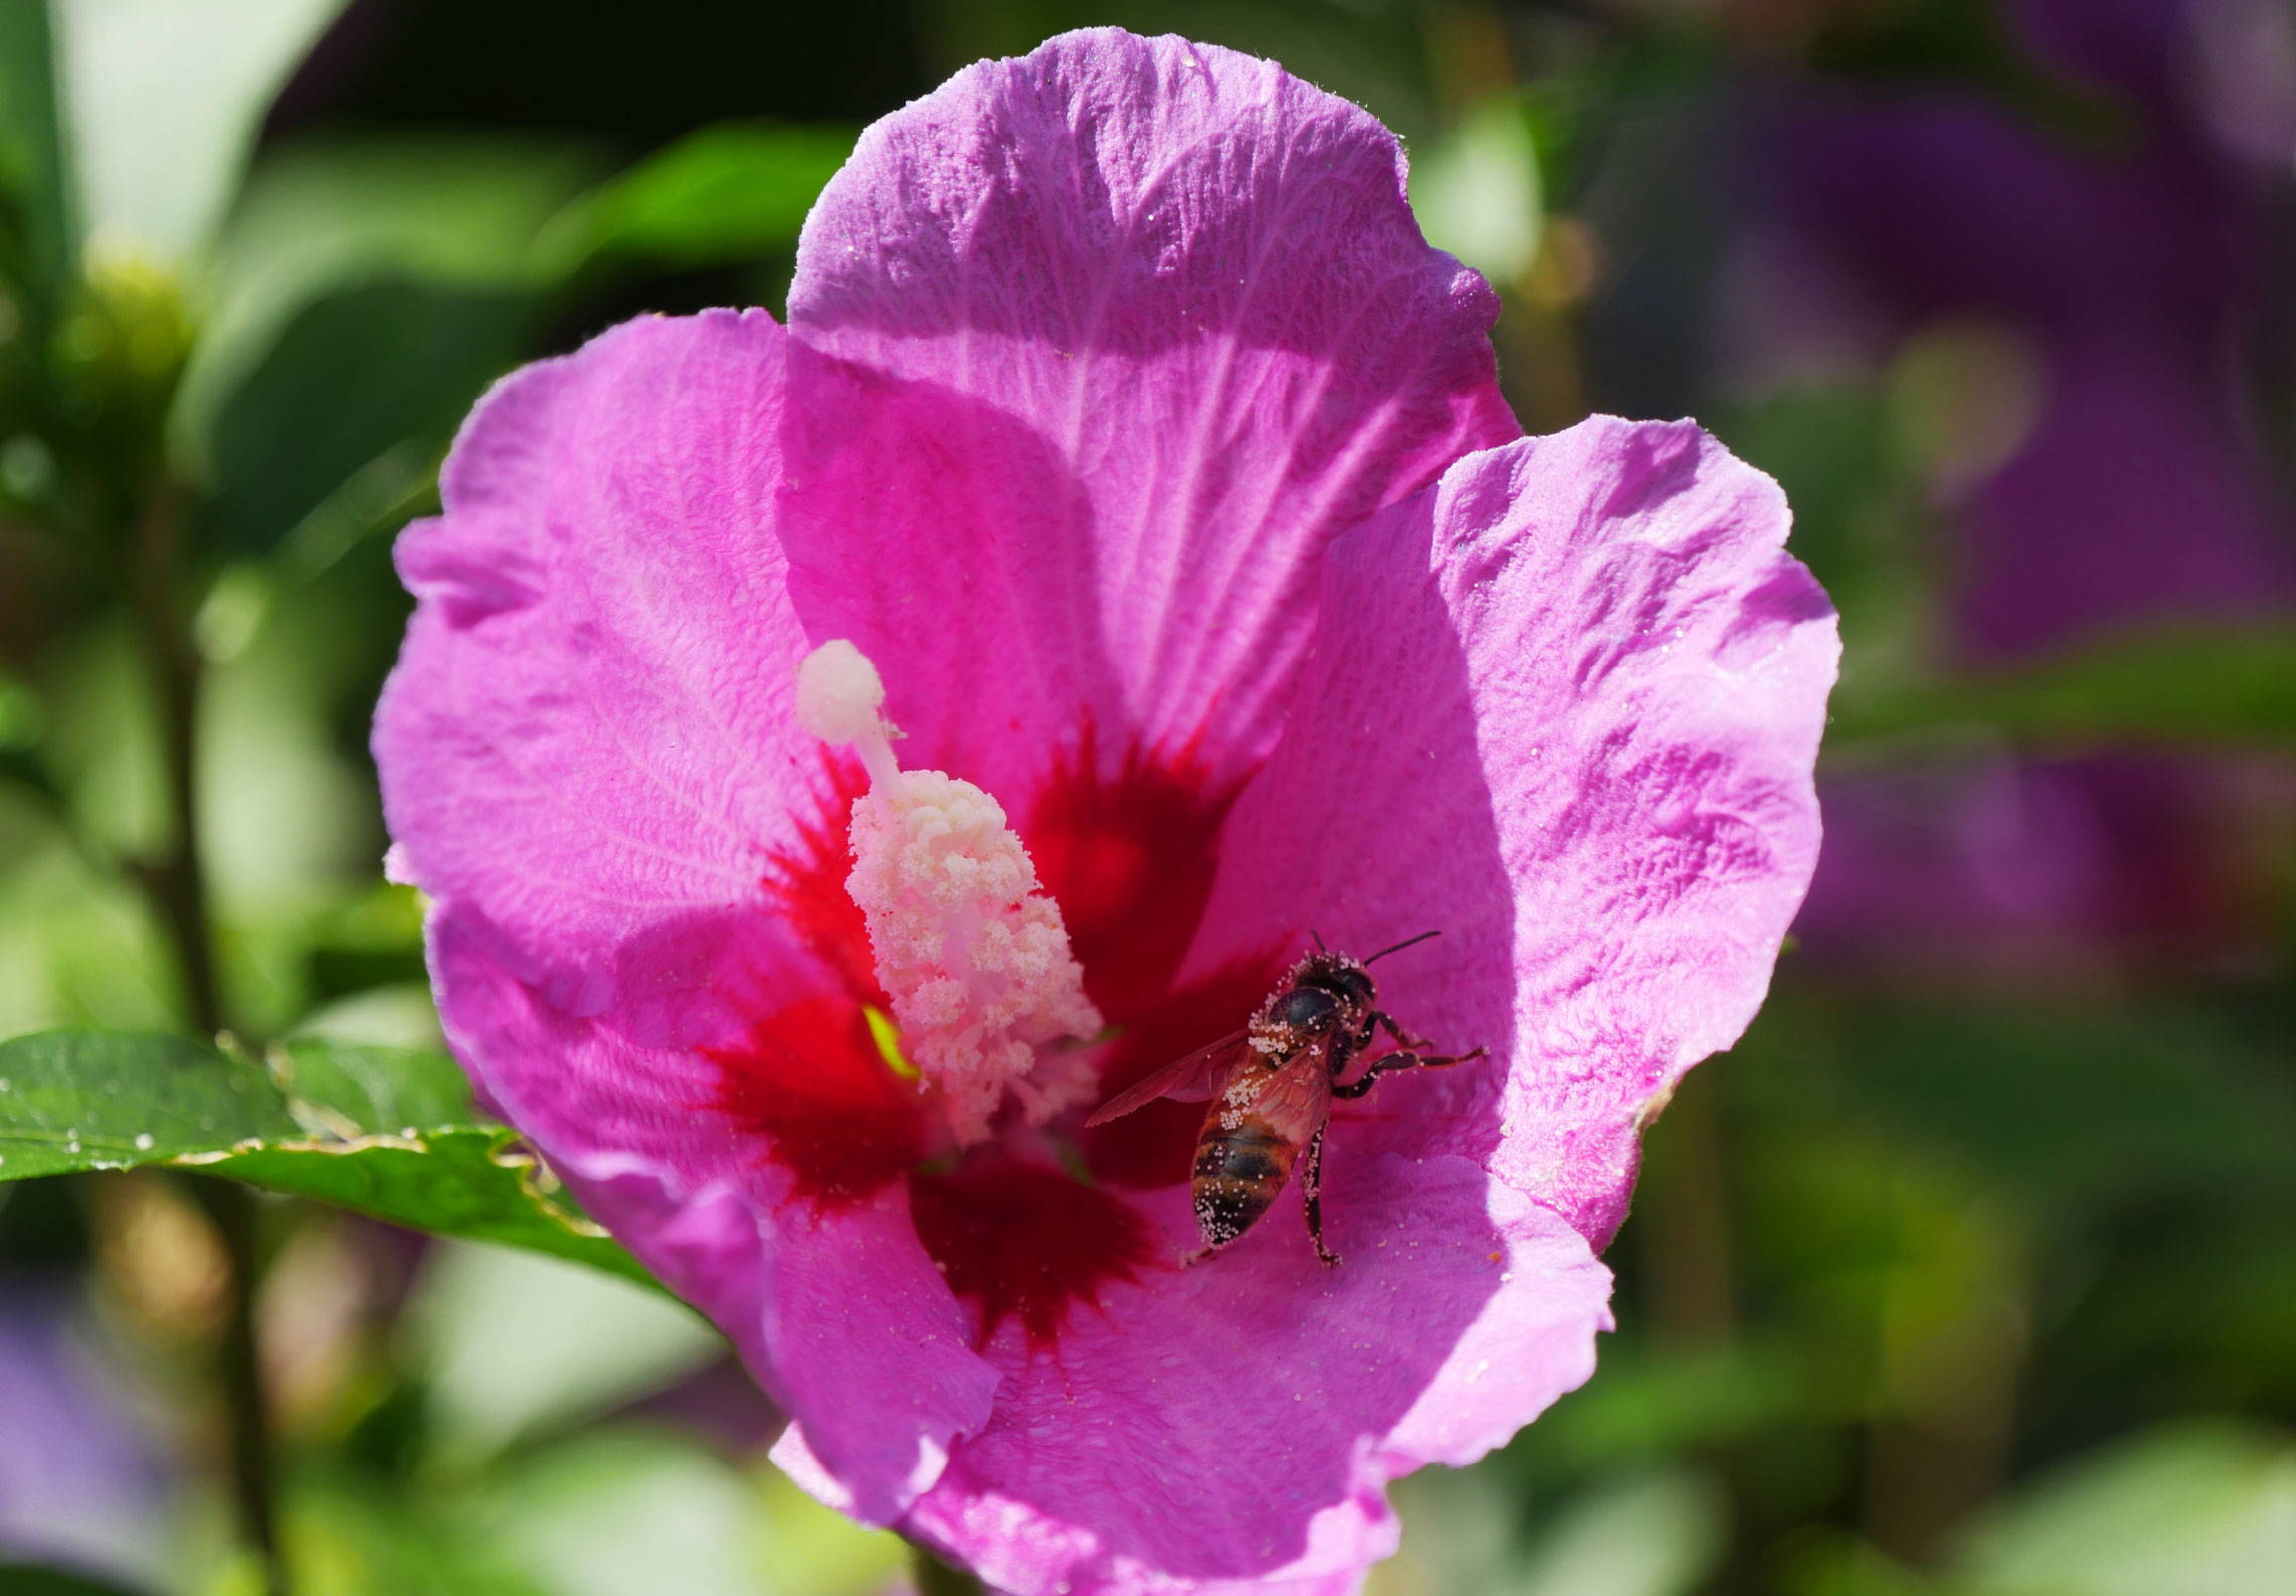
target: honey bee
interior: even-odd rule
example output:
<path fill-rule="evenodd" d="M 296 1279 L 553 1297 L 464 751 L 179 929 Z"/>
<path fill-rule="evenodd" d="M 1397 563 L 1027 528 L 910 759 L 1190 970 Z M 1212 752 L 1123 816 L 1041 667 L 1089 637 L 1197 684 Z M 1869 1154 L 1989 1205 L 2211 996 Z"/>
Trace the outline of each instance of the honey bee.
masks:
<path fill-rule="evenodd" d="M 1362 1098 L 1380 1076 L 1404 1069 L 1446 1067 L 1485 1056 L 1484 1046 L 1458 1055 L 1429 1055 L 1430 1042 L 1407 1035 L 1390 1015 L 1376 1007 L 1377 990 L 1367 965 L 1439 933 L 1430 931 L 1360 960 L 1316 944 L 1251 1017 L 1246 1026 L 1160 1069 L 1104 1103 L 1087 1121 L 1094 1127 L 1122 1117 L 1159 1098 L 1212 1102 L 1198 1134 L 1191 1176 L 1191 1202 L 1204 1245 L 1182 1261 L 1192 1265 L 1235 1242 L 1267 1211 L 1299 1162 L 1307 1227 L 1320 1260 L 1330 1266 L 1341 1260 L 1324 1245 L 1320 1198 L 1320 1163 L 1332 1100 Z M 1383 1030 L 1395 1049 L 1370 1060 L 1351 1081 L 1343 1077 Z"/>

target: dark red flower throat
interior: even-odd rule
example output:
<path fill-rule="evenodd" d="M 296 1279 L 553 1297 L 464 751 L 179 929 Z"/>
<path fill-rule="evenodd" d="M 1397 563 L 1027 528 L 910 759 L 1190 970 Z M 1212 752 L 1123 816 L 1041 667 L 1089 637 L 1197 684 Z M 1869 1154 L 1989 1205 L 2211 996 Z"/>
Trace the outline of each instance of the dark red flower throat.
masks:
<path fill-rule="evenodd" d="M 917 1235 L 955 1292 L 977 1305 L 983 1345 L 1012 1318 L 1035 1347 L 1051 1344 L 1069 1308 L 1161 1261 L 1157 1234 L 1133 1204 L 1107 1187 L 1156 1188 L 1184 1180 L 1200 1107 L 1165 1103 L 1093 1132 L 1079 1145 L 1090 1180 L 995 1140 L 947 1163 L 917 1087 L 891 1069 L 872 1035 L 865 1008 L 888 1014 L 861 913 L 845 887 L 853 862 L 845 818 L 867 782 L 855 761 L 829 760 L 819 811 L 765 880 L 801 940 L 834 978 L 838 990 L 756 1016 L 737 1043 L 710 1051 L 722 1072 L 716 1106 L 752 1134 L 817 1211 L 865 1201 L 896 1181 L 905 1181 Z M 1211 893 L 1219 834 L 1236 788 L 1214 785 L 1185 748 L 1175 756 L 1130 749 L 1105 775 L 1090 729 L 1039 785 L 1018 828 L 1044 887 L 1060 906 L 1088 994 L 1115 1033 L 1101 1067 L 1109 1091 L 1234 1028 L 1265 993 L 1280 966 L 1280 948 L 1178 990 L 1174 984 Z"/>

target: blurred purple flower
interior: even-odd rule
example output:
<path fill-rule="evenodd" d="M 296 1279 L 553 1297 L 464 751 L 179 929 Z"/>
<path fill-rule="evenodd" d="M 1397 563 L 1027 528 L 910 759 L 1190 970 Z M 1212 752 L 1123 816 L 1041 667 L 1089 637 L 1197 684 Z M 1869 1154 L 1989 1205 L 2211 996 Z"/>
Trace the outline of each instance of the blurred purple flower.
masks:
<path fill-rule="evenodd" d="M 2105 131 L 2069 132 L 1974 90 L 1771 82 L 1758 96 L 1753 282 L 1774 297 L 1746 308 L 1785 365 L 1797 343 L 1846 335 L 1878 357 L 1907 333 L 1949 318 L 1997 326 L 2029 362 L 2033 405 L 2007 454 L 1973 479 L 1939 488 L 1953 531 L 1950 639 L 1970 662 L 2004 662 L 2140 623 L 2287 615 L 2296 599 L 2296 521 L 2267 461 L 2247 365 L 2260 349 L 2286 348 L 2296 276 L 2296 34 L 2276 0 L 2009 0 L 2004 19 L 2034 62 L 2111 114 Z M 2251 903 L 2233 884 L 2245 844 L 2226 827 L 2253 781 L 2240 761 L 2115 757 L 2017 769 L 1994 757 L 1901 779 L 1882 775 L 1841 784 L 1829 806 L 1829 843 L 1800 930 L 1815 955 L 2028 973 L 2092 968 L 2099 957 L 2217 956 L 2248 931 Z"/>
<path fill-rule="evenodd" d="M 134 1578 L 158 1572 L 157 1520 L 164 1506 L 166 1477 L 156 1447 L 132 1414 L 123 1392 L 110 1382 L 82 1332 L 80 1292 L 59 1279 L 0 1275 L 0 1560 L 41 1563 L 99 1575 Z"/>
<path fill-rule="evenodd" d="M 1836 968 L 1850 962 L 1901 976 L 2056 986 L 2094 979 L 2106 961 L 2162 973 L 2252 974 L 2270 955 L 2246 934 L 2268 922 L 2256 840 L 2296 794 L 2284 772 L 2236 757 L 2207 761 L 2133 754 L 2028 761 L 1997 751 L 1867 774 L 1833 776 L 1825 785 L 1827 848 L 1795 932 L 1813 956 Z"/>
<path fill-rule="evenodd" d="M 2013 0 L 2008 16 L 2041 62 L 2102 97 L 2121 117 L 2110 136 L 2064 133 L 1977 92 L 1804 83 L 1770 93 L 1757 139 L 1764 247 L 1790 256 L 1797 295 L 1824 277 L 1827 297 L 1863 307 L 1882 328 L 1904 330 L 1948 316 L 1993 319 L 2022 341 L 2035 363 L 2039 404 L 2015 452 L 1956 502 L 1959 640 L 1978 655 L 2018 655 L 2130 620 L 2265 611 L 2296 598 L 2296 551 L 2242 388 L 2242 362 L 2266 327 L 2286 315 L 2296 131 L 2296 64 L 2269 48 L 2237 49 L 2243 22 L 2270 38 L 2271 14 L 2245 0 L 2190 7 L 2180 0 Z"/>
<path fill-rule="evenodd" d="M 1692 426 L 1601 421 L 1523 440 L 1494 385 L 1488 287 L 1418 235 L 1394 138 L 1361 110 L 1233 52 L 1096 30 L 969 71 L 870 130 L 805 226 L 786 331 L 760 312 L 636 321 L 502 383 L 465 427 L 443 479 L 444 515 L 406 533 L 399 566 L 421 602 L 375 731 L 397 864 L 433 899 L 430 955 L 449 1036 L 477 1081 L 637 1254 L 725 1328 L 791 1426 L 775 1456 L 823 1499 L 947 1552 L 1006 1591 L 1347 1590 L 1395 1543 L 1385 1483 L 1427 1463 L 1475 1459 L 1588 1374 L 1609 1284 L 1593 1253 L 1621 1220 L 1641 1114 L 1751 1016 L 1817 847 L 1809 774 L 1836 649 L 1825 597 L 1788 556 L 1781 495 Z M 1081 1113 L 1105 1092 L 1238 1026 L 1313 930 L 1358 950 L 1438 927 L 1446 939 L 1379 972 L 1397 1014 L 1494 1056 L 1437 1078 L 1402 1077 L 1336 1116 L 1324 1199 L 1342 1268 L 1319 1265 L 1289 1203 L 1211 1264 L 1175 1267 L 1194 1237 L 1184 1181 L 1200 1106 L 1163 1103 L 1085 1136 Z M 998 1027 L 976 987 L 948 979 L 942 1032 L 884 1043 L 885 1014 L 924 1011 L 876 936 L 880 914 L 929 915 L 966 947 L 1003 910 L 865 874 L 902 779 L 880 740 L 867 777 L 798 718 L 798 664 L 836 638 L 878 663 L 905 762 L 979 783 L 969 814 L 1023 841 L 1109 1044 L 1035 1050 L 980 1093 L 988 1049 L 921 1051 Z"/>

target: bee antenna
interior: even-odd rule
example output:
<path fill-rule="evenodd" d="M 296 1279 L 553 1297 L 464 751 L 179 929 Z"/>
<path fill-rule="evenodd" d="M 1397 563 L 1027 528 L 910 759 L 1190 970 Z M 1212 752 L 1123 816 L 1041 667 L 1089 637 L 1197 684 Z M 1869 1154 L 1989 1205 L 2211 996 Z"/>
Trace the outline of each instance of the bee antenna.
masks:
<path fill-rule="evenodd" d="M 1318 931 L 1311 928 L 1309 933 L 1318 952 L 1327 952 L 1328 949 Z"/>
<path fill-rule="evenodd" d="M 1361 963 L 1368 965 L 1391 954 L 1440 935 L 1440 930 L 1432 930 L 1392 945 L 1363 959 Z"/>

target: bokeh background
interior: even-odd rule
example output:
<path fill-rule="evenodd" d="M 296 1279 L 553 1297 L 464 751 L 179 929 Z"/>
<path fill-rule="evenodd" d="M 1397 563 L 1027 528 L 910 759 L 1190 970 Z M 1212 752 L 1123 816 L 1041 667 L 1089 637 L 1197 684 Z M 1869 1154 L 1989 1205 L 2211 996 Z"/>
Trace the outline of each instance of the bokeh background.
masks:
<path fill-rule="evenodd" d="M 387 566 L 394 530 L 429 507 L 450 430 L 490 378 L 638 311 L 781 302 L 798 221 L 860 127 L 966 63 L 1089 22 L 1184 33 L 1264 54 L 1369 107 L 1406 137 L 1424 228 L 1500 287 L 1502 378 L 1533 431 L 1597 411 L 1699 418 L 1789 490 L 1799 551 L 1839 601 L 1848 652 L 1822 768 L 1827 850 L 1768 1008 L 1739 1049 L 1695 1073 L 1651 1134 L 1600 1374 L 1485 1464 L 1403 1484 L 1404 1552 L 1373 1576 L 1377 1596 L 2283 1596 L 2296 1587 L 2296 11 L 2284 0 L 1222 0 L 1219 4 L 463 0 L 0 0 L 0 1038 L 56 1025 L 177 1029 L 208 1018 L 169 941 L 187 767 L 221 949 L 212 1002 L 241 1035 L 434 1045 L 411 898 L 386 885 L 366 722 L 408 607 Z M 904 1576 L 903 1549 L 811 1507 L 762 1461 L 775 1418 L 696 1321 L 604 1275 L 265 1197 L 252 1214 L 289 1561 L 310 1596 L 861 1596 Z M 224 1249 L 190 1179 L 141 1171 L 0 1186 L 0 1590 L 231 1594 L 259 1582 L 232 1535 L 217 1369 L 229 1363 Z M 148 668 L 150 528 L 165 521 L 205 692 L 194 746 L 177 746 Z M 61 104 L 75 230 L 39 138 Z"/>

